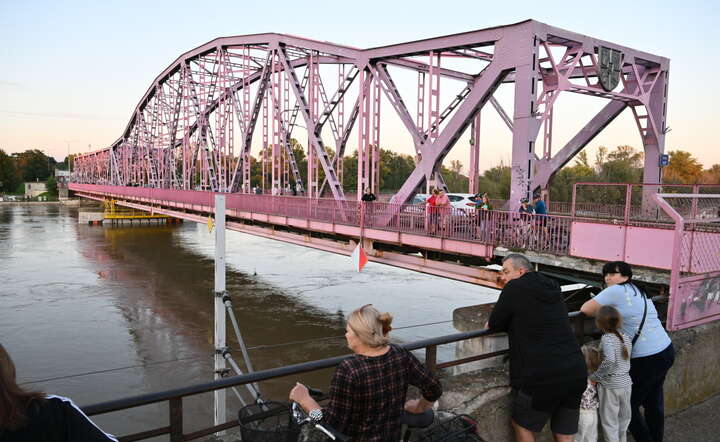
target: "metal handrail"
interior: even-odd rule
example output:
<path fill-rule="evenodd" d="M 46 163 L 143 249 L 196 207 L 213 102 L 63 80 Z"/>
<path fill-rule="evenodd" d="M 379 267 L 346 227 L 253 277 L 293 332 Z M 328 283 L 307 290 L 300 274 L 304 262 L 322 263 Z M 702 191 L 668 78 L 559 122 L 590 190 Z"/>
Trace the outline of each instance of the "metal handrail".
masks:
<path fill-rule="evenodd" d="M 182 397 L 204 393 L 223 388 L 228 388 L 280 377 L 328 368 L 336 366 L 349 355 L 344 355 L 245 374 L 160 392 L 148 393 L 81 407 L 86 414 L 92 416 L 165 401 L 169 401 L 169 425 L 118 438 L 123 442 L 141 440 L 160 435 L 170 434 L 170 442 L 188 441 L 240 425 L 235 420 L 187 434 L 182 433 L 183 424 L 182 405 Z M 400 345 L 410 351 L 424 348 L 426 352 L 426 364 L 431 371 L 464 364 L 507 354 L 509 349 L 474 356 L 437 364 L 437 346 L 495 334 L 488 329 L 474 330 L 431 338 Z M 579 311 L 568 312 L 568 318 L 575 323 L 575 334 L 580 339 L 594 332 L 595 330 L 586 333 L 585 321 L 589 318 Z M 651 298 L 655 302 L 667 301 L 668 296 L 662 293 Z"/>
<path fill-rule="evenodd" d="M 111 412 L 133 407 L 165 401 L 174 398 L 199 394 L 225 388 L 296 374 L 332 367 L 337 365 L 349 355 L 335 357 L 274 368 L 208 382 L 154 393 L 148 393 L 95 404 L 83 407 L 83 411 L 88 415 L 93 415 Z M 474 331 L 442 336 L 401 345 L 408 350 L 413 350 L 450 343 L 483 336 L 489 334 L 488 329 Z"/>
<path fill-rule="evenodd" d="M 182 401 L 184 397 L 276 378 L 328 368 L 336 366 L 349 355 L 340 356 L 259 371 L 256 372 L 159 392 L 148 393 L 90 405 L 82 407 L 84 412 L 90 416 L 112 412 L 165 401 L 169 401 L 169 425 L 118 438 L 123 442 L 141 440 L 160 435 L 169 434 L 171 442 L 192 440 L 240 425 L 235 420 L 187 434 L 182 433 L 183 424 Z M 451 334 L 408 343 L 400 346 L 410 351 L 424 348 L 426 352 L 425 363 L 431 371 L 494 357 L 509 353 L 507 349 L 437 364 L 437 346 L 494 334 L 488 328 L 474 331 Z M 586 317 L 580 311 L 568 313 L 569 319 L 577 322 L 576 336 L 585 336 L 584 321 Z"/>

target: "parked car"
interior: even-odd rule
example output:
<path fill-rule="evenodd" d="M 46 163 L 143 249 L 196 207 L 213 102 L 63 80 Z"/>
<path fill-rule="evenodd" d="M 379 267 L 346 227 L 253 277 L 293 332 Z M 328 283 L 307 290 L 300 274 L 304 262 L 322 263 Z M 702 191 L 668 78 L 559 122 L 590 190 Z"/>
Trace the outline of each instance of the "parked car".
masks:
<path fill-rule="evenodd" d="M 474 208 L 474 202 L 470 198 L 474 196 L 474 194 L 464 193 L 448 193 L 447 195 L 453 208 L 466 210 L 464 209 Z M 428 194 L 416 194 L 411 203 L 412 204 L 420 204 L 427 200 L 429 196 Z"/>
<path fill-rule="evenodd" d="M 464 193 L 448 193 L 448 197 L 453 207 L 459 209 L 475 209 L 475 203 L 470 198 L 474 196 L 474 194 Z"/>

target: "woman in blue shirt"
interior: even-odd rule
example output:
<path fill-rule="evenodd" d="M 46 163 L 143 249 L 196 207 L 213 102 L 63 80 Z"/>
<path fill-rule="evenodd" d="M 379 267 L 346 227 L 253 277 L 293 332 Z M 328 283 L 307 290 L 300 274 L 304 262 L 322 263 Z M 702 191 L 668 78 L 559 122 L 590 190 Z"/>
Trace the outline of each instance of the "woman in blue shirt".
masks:
<path fill-rule="evenodd" d="M 630 265 L 621 261 L 607 262 L 603 267 L 602 272 L 606 288 L 593 298 L 582 305 L 581 311 L 588 316 L 595 316 L 601 306 L 610 305 L 614 307 L 621 313 L 623 321 L 622 332 L 633 339 L 630 374 L 632 381 L 631 409 L 632 415 L 629 429 L 637 442 L 659 442 L 663 441 L 664 410 L 663 386 L 666 374 L 674 362 L 675 352 L 670 338 L 660 322 L 655 306 L 642 290 L 632 283 L 632 270 Z M 644 416 L 640 412 L 640 406 L 644 407 Z"/>

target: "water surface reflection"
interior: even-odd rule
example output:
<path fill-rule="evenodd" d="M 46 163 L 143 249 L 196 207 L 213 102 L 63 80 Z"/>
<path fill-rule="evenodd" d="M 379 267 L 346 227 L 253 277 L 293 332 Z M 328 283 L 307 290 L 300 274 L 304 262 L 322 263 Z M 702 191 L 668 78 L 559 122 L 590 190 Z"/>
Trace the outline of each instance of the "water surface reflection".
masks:
<path fill-rule="evenodd" d="M 0 335 L 17 363 L 21 382 L 59 378 L 31 384 L 38 388 L 69 396 L 84 404 L 210 380 L 212 371 L 213 271 L 213 239 L 204 225 L 189 224 L 166 226 L 100 227 L 77 224 L 77 211 L 57 206 L 0 207 L 0 300 Z M 342 339 L 344 314 L 362 304 L 371 303 L 396 315 L 394 338 L 400 342 L 452 332 L 452 309 L 494 299 L 495 295 L 491 290 L 371 263 L 361 275 L 353 271 L 346 257 L 228 231 L 227 286 L 256 370 L 347 353 Z M 142 430 L 152 423 L 166 423 L 166 410 L 161 406 L 149 406 L 137 411 L 99 418 L 99 422 L 111 431 Z M 185 408 L 192 418 L 186 427 L 187 432 L 211 421 L 210 395 L 189 401 Z M 267 397 L 284 396 L 294 378 L 264 383 L 260 388 Z M 327 372 L 303 375 L 303 380 L 322 387 L 330 380 Z M 97 374 L 63 378 L 69 375 L 89 372 Z M 230 348 L 238 348 L 230 332 Z M 417 327 L 410 326 L 436 322 L 440 324 Z M 232 410 L 238 406 L 230 393 Z M 452 347 L 442 354 L 452 355 Z"/>

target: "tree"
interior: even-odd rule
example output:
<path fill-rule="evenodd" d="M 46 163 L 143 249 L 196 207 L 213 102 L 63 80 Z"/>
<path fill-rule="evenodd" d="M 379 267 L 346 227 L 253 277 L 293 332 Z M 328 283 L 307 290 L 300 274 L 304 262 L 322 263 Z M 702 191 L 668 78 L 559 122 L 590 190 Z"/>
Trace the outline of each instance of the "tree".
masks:
<path fill-rule="evenodd" d="M 720 183 L 720 164 L 715 164 L 710 168 L 704 171 L 703 170 L 702 184 L 716 184 Z"/>
<path fill-rule="evenodd" d="M 0 191 L 7 192 L 14 192 L 18 184 L 15 167 L 15 163 L 12 157 L 6 154 L 4 150 L 0 149 Z"/>
<path fill-rule="evenodd" d="M 703 174 L 703 170 L 702 166 L 697 159 L 693 157 L 691 153 L 680 150 L 674 150 L 669 153 L 670 157 L 669 165 L 665 169 L 663 173 L 663 182 L 675 184 L 693 184 L 698 183 L 702 180 Z"/>
<path fill-rule="evenodd" d="M 570 201 L 572 198 L 573 188 L 576 182 L 589 182 L 596 181 L 596 175 L 594 170 L 590 165 L 585 151 L 581 151 L 576 160 L 574 165 L 562 168 L 552 179 L 550 186 L 550 195 L 552 200 L 559 201 Z"/>
<path fill-rule="evenodd" d="M 26 182 L 39 180 L 44 182 L 51 174 L 56 162 L 54 158 L 46 156 L 43 152 L 37 149 L 31 149 L 16 155 L 16 170 L 19 180 Z"/>
<path fill-rule="evenodd" d="M 632 147 L 627 145 L 617 146 L 617 147 L 605 156 L 606 149 L 603 147 L 599 148 L 597 159 L 603 162 L 595 163 L 599 181 L 617 183 L 639 182 L 642 176 L 642 167 L 643 153 L 637 151 Z"/>
<path fill-rule="evenodd" d="M 487 170 L 480 178 L 479 182 L 480 186 L 480 192 L 487 192 L 490 198 L 495 198 L 506 199 L 510 193 L 511 169 L 509 166 L 505 166 L 502 161 L 499 165 Z"/>
<path fill-rule="evenodd" d="M 54 176 L 50 176 L 47 181 L 46 183 L 46 187 L 47 191 L 50 196 L 57 197 L 58 193 L 57 184 L 56 178 Z"/>

